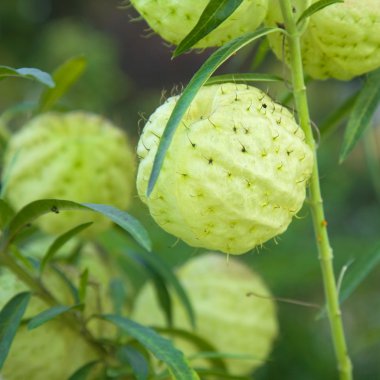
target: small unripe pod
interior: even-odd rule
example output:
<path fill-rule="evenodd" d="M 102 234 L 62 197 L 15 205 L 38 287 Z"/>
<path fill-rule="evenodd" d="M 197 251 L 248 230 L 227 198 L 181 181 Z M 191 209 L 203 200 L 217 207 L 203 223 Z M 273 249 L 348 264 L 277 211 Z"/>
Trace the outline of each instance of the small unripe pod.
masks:
<path fill-rule="evenodd" d="M 177 44 L 191 31 L 198 21 L 203 11 L 208 3 L 208 0 L 197 0 L 195 4 L 193 0 L 131 0 L 131 2 L 136 9 L 142 16 L 153 30 L 159 34 L 162 38 L 171 43 Z M 203 48 L 222 45 L 226 42 L 243 34 L 255 30 L 262 22 L 267 11 L 268 4 L 268 0 L 244 0 L 228 19 L 227 19 L 208 35 L 194 46 L 198 48 Z"/>
<path fill-rule="evenodd" d="M 161 227 L 191 245 L 233 254 L 241 254 L 284 232 L 304 202 L 306 185 L 313 167 L 313 153 L 304 140 L 304 134 L 288 110 L 275 102 L 262 91 L 246 85 L 227 83 L 220 85 L 206 86 L 200 90 L 176 131 L 152 194 L 147 198 L 147 186 L 157 148 L 164 129 L 178 98 L 170 98 L 154 112 L 147 122 L 138 145 L 138 154 L 141 159 L 137 177 L 137 186 L 140 197 L 147 204 L 152 216 Z"/>
<path fill-rule="evenodd" d="M 178 277 L 190 297 L 196 316 L 196 328 L 194 332 L 212 344 L 220 352 L 241 355 L 246 359 L 226 359 L 228 370 L 235 375 L 246 375 L 250 372 L 264 363 L 269 354 L 274 340 L 277 335 L 278 327 L 275 305 L 267 287 L 259 275 L 250 270 L 247 266 L 232 258 L 228 260 L 219 254 L 209 253 L 190 260 L 178 272 Z M 158 305 L 154 287 L 149 283 L 142 290 L 136 300 L 134 311 L 132 315 L 138 322 L 162 328 L 165 324 L 163 314 Z M 173 311 L 174 327 L 187 330 L 191 329 L 186 313 L 177 297 L 173 297 Z M 188 356 L 196 353 L 197 349 L 188 342 L 176 338 L 174 344 Z M 194 361 L 193 365 L 204 366 L 204 362 Z"/>
<path fill-rule="evenodd" d="M 96 115 L 83 112 L 71 112 L 66 114 L 50 113 L 39 115 L 26 124 L 23 129 L 11 138 L 5 157 L 3 180 L 5 184 L 5 196 L 17 210 L 28 203 L 38 199 L 53 198 L 69 200 L 79 202 L 107 204 L 123 209 L 129 205 L 134 187 L 134 179 L 135 165 L 134 154 L 125 134 L 104 118 Z M 45 231 L 52 234 L 59 234 L 79 224 L 91 221 L 96 222 L 86 231 L 87 237 L 96 234 L 110 226 L 110 220 L 95 213 L 83 211 L 66 211 L 56 215 L 52 213 L 38 219 L 37 224 Z"/>

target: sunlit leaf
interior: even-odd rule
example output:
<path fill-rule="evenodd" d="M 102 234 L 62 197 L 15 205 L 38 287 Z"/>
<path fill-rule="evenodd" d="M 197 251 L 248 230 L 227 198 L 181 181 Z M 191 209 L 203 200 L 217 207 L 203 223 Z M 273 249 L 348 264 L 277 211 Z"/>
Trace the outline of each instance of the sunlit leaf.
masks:
<path fill-rule="evenodd" d="M 224 63 L 229 57 L 251 42 L 271 33 L 278 32 L 284 32 L 279 28 L 262 28 L 253 32 L 248 33 L 229 42 L 220 48 L 210 56 L 193 77 L 178 100 L 165 128 L 158 147 L 148 185 L 147 194 L 149 196 L 153 190 L 155 184 L 157 180 L 167 152 L 175 132 L 185 113 L 199 90 L 205 83 L 220 65 Z"/>
<path fill-rule="evenodd" d="M 9 77 L 17 77 L 35 80 L 51 88 L 55 86 L 54 80 L 52 78 L 49 74 L 45 72 L 35 68 L 21 68 L 17 69 L 6 66 L 0 66 L 0 80 Z"/>
<path fill-rule="evenodd" d="M 69 59 L 65 62 L 55 70 L 53 74 L 53 78 L 55 83 L 56 84 L 54 88 L 44 91 L 41 95 L 39 103 L 39 111 L 44 112 L 52 108 L 58 101 L 70 88 L 74 84 L 75 84 L 86 68 L 87 62 L 85 58 L 81 56 Z"/>
<path fill-rule="evenodd" d="M 243 0 L 209 0 L 208 4 L 202 13 L 196 25 L 180 43 L 174 52 L 173 57 L 176 57 L 188 50 L 219 26 L 224 21 L 239 7 Z"/>
<path fill-rule="evenodd" d="M 365 130 L 370 124 L 370 122 L 380 102 L 380 69 L 378 69 L 368 74 L 365 82 L 359 94 L 351 113 L 345 132 L 342 146 L 340 154 L 340 162 L 344 161 L 355 146 Z"/>
<path fill-rule="evenodd" d="M 198 380 L 199 378 L 195 371 L 189 366 L 182 352 L 175 348 L 170 340 L 164 338 L 159 335 L 153 330 L 124 317 L 113 315 L 102 315 L 98 317 L 110 322 L 117 326 L 125 333 L 134 338 L 145 347 L 158 359 L 164 362 L 168 367 L 173 376 L 177 380 Z"/>
<path fill-rule="evenodd" d="M 20 324 L 23 316 L 25 312 L 31 296 L 31 292 L 23 292 L 16 295 L 10 300 L 7 303 L 3 308 L 0 313 L 0 369 L 1 369 L 8 354 L 13 340 Z"/>

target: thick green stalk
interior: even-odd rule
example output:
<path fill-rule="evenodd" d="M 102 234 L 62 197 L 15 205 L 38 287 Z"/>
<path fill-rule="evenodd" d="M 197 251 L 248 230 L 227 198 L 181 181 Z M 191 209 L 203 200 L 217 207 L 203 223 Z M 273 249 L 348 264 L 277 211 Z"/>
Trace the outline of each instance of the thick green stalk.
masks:
<path fill-rule="evenodd" d="M 341 380 L 352 380 L 352 365 L 348 354 L 341 313 L 337 288 L 332 260 L 333 256 L 327 229 L 327 222 L 325 217 L 319 181 L 318 164 L 316 152 L 316 145 L 313 136 L 309 112 L 302 62 L 300 39 L 300 33 L 297 28 L 296 22 L 290 0 L 279 0 L 282 10 L 290 55 L 290 64 L 295 103 L 298 114 L 300 124 L 305 133 L 306 141 L 313 151 L 315 160 L 313 172 L 311 177 L 309 190 L 315 235 L 319 253 L 319 257 L 322 271 L 324 288 L 331 331 L 337 362 Z"/>

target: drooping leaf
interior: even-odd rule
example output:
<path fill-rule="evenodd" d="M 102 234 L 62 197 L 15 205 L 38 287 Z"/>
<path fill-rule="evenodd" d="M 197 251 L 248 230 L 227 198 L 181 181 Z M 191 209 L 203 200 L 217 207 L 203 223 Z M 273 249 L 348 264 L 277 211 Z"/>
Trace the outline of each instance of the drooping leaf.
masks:
<path fill-rule="evenodd" d="M 21 209 L 12 219 L 9 223 L 0 239 L 0 248 L 4 248 L 23 228 L 39 217 L 50 212 L 58 213 L 65 210 L 76 210 L 80 211 L 87 210 L 91 210 L 99 213 L 107 217 L 120 226 L 124 230 L 128 232 L 144 249 L 151 250 L 151 242 L 148 234 L 146 230 L 139 221 L 126 212 L 122 211 L 111 206 L 97 204 L 83 203 L 83 204 L 65 200 L 49 199 L 45 199 L 32 202 Z"/>
<path fill-rule="evenodd" d="M 189 366 L 182 352 L 175 348 L 170 340 L 163 338 L 153 330 L 124 317 L 109 314 L 98 316 L 102 319 L 112 323 L 121 329 L 122 331 L 135 339 L 145 347 L 158 359 L 164 362 L 168 367 L 173 376 L 177 380 L 199 380 L 199 378 L 195 371 Z"/>
<path fill-rule="evenodd" d="M 58 305 L 45 310 L 34 317 L 28 322 L 28 329 L 31 330 L 36 328 L 44 324 L 65 313 L 76 308 L 78 308 L 78 305 L 68 306 L 62 305 Z"/>
<path fill-rule="evenodd" d="M 211 77 L 206 81 L 205 85 L 209 85 L 218 84 L 229 82 L 235 83 L 264 82 L 274 82 L 283 81 L 283 79 L 277 75 L 258 73 L 238 73 L 236 74 L 225 74 Z"/>
<path fill-rule="evenodd" d="M 253 32 L 248 33 L 229 42 L 220 48 L 210 56 L 193 77 L 178 100 L 174 109 L 169 119 L 160 141 L 154 161 L 153 167 L 150 176 L 146 195 L 150 195 L 157 180 L 167 152 L 175 132 L 182 118 L 199 90 L 219 66 L 225 62 L 229 57 L 251 42 L 271 33 L 278 32 L 284 32 L 279 28 L 261 28 Z"/>
<path fill-rule="evenodd" d="M 61 247 L 71 239 L 88 227 L 93 224 L 93 222 L 89 222 L 77 226 L 64 233 L 56 238 L 52 243 L 48 249 L 42 260 L 41 265 L 41 272 L 43 271 L 46 265 L 54 256 Z"/>
<path fill-rule="evenodd" d="M 49 74 L 45 72 L 35 68 L 21 68 L 17 69 L 6 66 L 0 66 L 0 80 L 4 79 L 8 77 L 17 77 L 35 80 L 51 88 L 55 86 L 54 80 L 52 78 Z"/>
<path fill-rule="evenodd" d="M 118 350 L 117 355 L 118 359 L 123 363 L 128 363 L 131 367 L 137 380 L 147 380 L 149 373 L 149 364 L 146 358 L 138 350 L 131 346 L 123 346 Z"/>
<path fill-rule="evenodd" d="M 31 296 L 31 292 L 23 292 L 16 295 L 9 301 L 7 303 L 0 312 L 0 369 L 1 369 L 8 354 L 13 340 L 20 324 L 23 316 L 25 312 Z"/>
<path fill-rule="evenodd" d="M 39 102 L 39 112 L 45 112 L 53 107 L 57 102 L 69 89 L 79 78 L 82 74 L 86 68 L 87 62 L 85 58 L 81 56 L 69 59 L 65 62 L 55 70 L 53 74 L 53 78 L 56 84 L 54 88 L 44 91 L 41 95 Z"/>
<path fill-rule="evenodd" d="M 370 273 L 380 262 L 380 243 L 379 245 L 367 253 L 361 253 L 359 258 L 353 261 L 353 262 L 349 267 L 343 279 L 340 291 L 340 301 L 342 302 L 348 298 L 354 291 L 365 279 Z"/>
<path fill-rule="evenodd" d="M 174 51 L 173 57 L 176 57 L 193 47 L 198 42 L 205 37 L 220 25 L 224 21 L 239 7 L 243 0 L 209 0 L 208 4 L 202 13 L 196 25 L 180 43 Z"/>
<path fill-rule="evenodd" d="M 321 0 L 314 3 L 307 8 L 300 16 L 297 21 L 297 24 L 309 17 L 315 13 L 330 5 L 337 3 L 342 3 L 345 1 L 343 0 Z"/>
<path fill-rule="evenodd" d="M 327 117 L 319 126 L 320 133 L 322 137 L 326 137 L 335 130 L 344 119 L 348 116 L 352 109 L 358 97 L 359 93 L 355 93 L 350 96 L 337 108 L 330 114 Z"/>
<path fill-rule="evenodd" d="M 94 360 L 90 362 L 89 362 L 82 366 L 78 369 L 70 376 L 68 380 L 88 380 L 91 373 L 95 366 L 97 366 L 100 362 L 100 360 Z"/>
<path fill-rule="evenodd" d="M 380 68 L 367 75 L 366 81 L 359 94 L 354 106 L 344 134 L 343 142 L 340 154 L 340 164 L 345 160 L 360 138 L 365 130 L 370 124 L 370 122 L 380 102 Z"/>

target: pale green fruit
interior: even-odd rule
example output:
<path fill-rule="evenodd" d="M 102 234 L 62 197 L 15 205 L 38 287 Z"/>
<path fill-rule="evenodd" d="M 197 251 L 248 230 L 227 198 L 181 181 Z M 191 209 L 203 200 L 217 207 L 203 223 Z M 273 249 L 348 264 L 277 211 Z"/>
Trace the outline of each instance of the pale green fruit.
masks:
<path fill-rule="evenodd" d="M 226 260 L 224 256 L 213 253 L 209 253 L 190 260 L 178 272 L 178 277 L 188 294 L 196 314 L 197 327 L 194 332 L 210 342 L 220 352 L 244 355 L 250 359 L 227 359 L 226 364 L 231 373 L 237 375 L 243 375 L 248 373 L 264 363 L 269 354 L 278 331 L 278 326 L 275 306 L 270 293 L 263 280 L 246 266 L 235 259 Z M 136 300 L 135 307 L 132 317 L 139 322 L 159 327 L 165 325 L 164 317 L 158 305 L 153 286 L 149 284 L 144 287 Z M 191 329 L 187 316 L 178 298 L 173 296 L 173 309 L 174 327 L 187 330 Z M 185 355 L 192 355 L 197 352 L 195 347 L 191 347 L 187 342 L 176 340 L 177 348 L 184 350 Z M 250 292 L 263 297 L 247 296 Z"/>
<path fill-rule="evenodd" d="M 28 330 L 24 324 L 18 329 L 9 354 L 2 369 L 1 374 L 5 380 L 39 380 L 43 379 L 66 380 L 77 369 L 88 362 L 97 358 L 96 352 L 75 332 L 58 320 L 53 320 L 33 330 Z M 0 276 L 0 308 L 2 308 L 8 300 L 19 292 L 27 290 L 26 286 L 13 274 L 5 269 L 1 269 Z M 33 297 L 28 306 L 25 318 L 31 318 L 49 307 L 37 298 Z M 48 284 L 56 290 L 65 288 L 64 283 L 50 273 L 46 279 Z M 61 290 L 59 292 L 61 296 L 68 297 L 68 293 L 64 294 Z"/>
<path fill-rule="evenodd" d="M 142 16 L 153 30 L 170 43 L 177 44 L 190 32 L 197 23 L 203 11 L 208 4 L 208 0 L 197 0 L 196 2 L 189 0 L 131 0 L 131 2 L 136 9 Z M 198 48 L 203 48 L 222 45 L 226 42 L 243 34 L 255 30 L 262 22 L 267 11 L 268 4 L 268 0 L 244 0 L 234 13 L 217 28 L 195 45 Z"/>
<path fill-rule="evenodd" d="M 65 114 L 49 113 L 36 117 L 26 124 L 23 129 L 12 137 L 6 153 L 3 180 L 5 184 L 6 197 L 17 210 L 31 201 L 44 198 L 53 198 L 70 200 L 78 202 L 109 204 L 124 210 L 129 205 L 134 186 L 134 178 L 135 164 L 133 151 L 124 133 L 104 118 L 96 115 L 82 112 L 73 112 Z M 87 236 L 94 235 L 109 227 L 111 222 L 106 218 L 92 212 L 66 211 L 58 214 L 52 213 L 37 220 L 37 224 L 45 231 L 52 234 L 59 234 L 79 224 L 91 221 L 96 222 L 86 232 Z"/>
<path fill-rule="evenodd" d="M 305 32 L 302 36 L 301 42 L 303 61 L 305 72 L 314 78 L 320 79 L 333 78 L 344 80 L 372 71 L 380 66 L 380 4 L 378 0 L 346 0 L 345 2 L 329 6 L 311 16 Z M 270 44 L 276 55 L 281 60 L 285 54 L 287 63 L 289 61 L 289 53 L 286 45 L 284 49 L 283 34 L 277 33 L 268 36 Z M 266 19 L 266 23 L 271 26 L 282 24 L 283 20 L 278 0 L 269 0 L 269 9 Z M 307 6 L 307 2 L 300 0 L 293 0 L 292 3 L 296 18 L 300 16 Z M 318 0 L 312 0 L 312 4 Z"/>
<path fill-rule="evenodd" d="M 178 97 L 170 98 L 154 112 L 146 124 L 138 145 L 138 154 L 141 158 L 137 178 L 137 186 L 140 197 L 148 205 L 151 215 L 162 228 L 191 245 L 233 254 L 241 254 L 284 232 L 304 202 L 306 185 L 312 171 L 313 161 L 312 151 L 304 141 L 304 134 L 289 111 L 256 88 L 245 85 L 228 83 L 221 85 L 206 86 L 200 90 L 178 128 L 169 149 L 155 187 L 150 197 L 146 197 L 147 185 L 160 138 Z"/>

